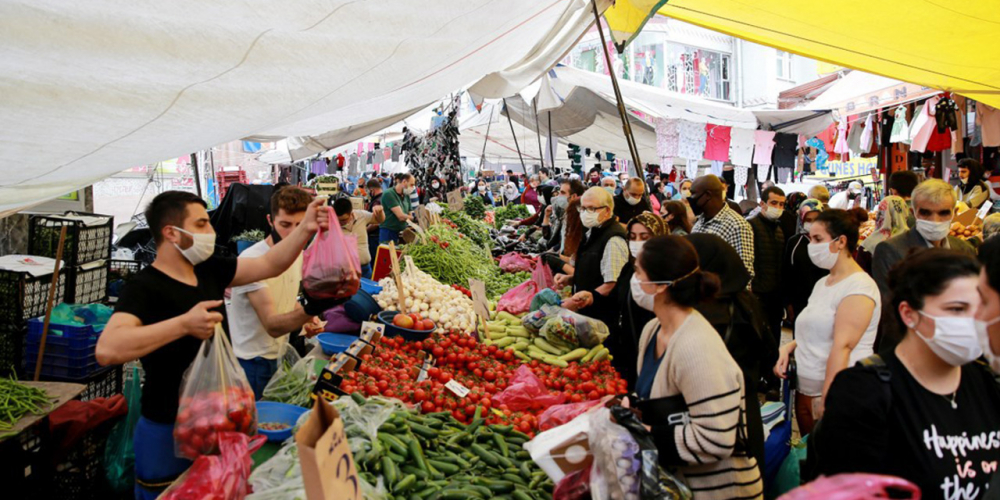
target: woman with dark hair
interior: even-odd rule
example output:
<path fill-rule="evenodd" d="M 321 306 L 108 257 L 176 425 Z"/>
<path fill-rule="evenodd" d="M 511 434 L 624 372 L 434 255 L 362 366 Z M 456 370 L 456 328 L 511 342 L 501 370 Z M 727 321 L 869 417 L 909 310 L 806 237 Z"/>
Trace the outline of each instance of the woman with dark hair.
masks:
<path fill-rule="evenodd" d="M 694 307 L 718 294 L 720 284 L 718 276 L 701 271 L 698 255 L 691 243 L 682 237 L 669 235 L 655 237 L 645 242 L 635 262 L 635 272 L 630 285 L 633 298 L 639 306 L 654 313 L 655 317 L 643 330 L 639 345 L 637 395 L 636 405 L 641 409 L 643 422 L 650 426 L 663 466 L 675 468 L 693 492 L 695 499 L 762 498 L 763 486 L 756 460 L 748 454 L 746 445 L 745 396 L 742 373 L 715 329 Z M 686 418 L 667 418 L 676 411 Z"/>
<path fill-rule="evenodd" d="M 810 229 L 809 257 L 816 266 L 829 270 L 829 275 L 817 281 L 806 307 L 796 318 L 795 339 L 779 349 L 779 358 L 773 371 L 779 378 L 786 378 L 790 357 L 795 353 L 797 372 L 796 416 L 802 435 L 809 434 L 824 412 L 824 396 L 837 373 L 872 354 L 881 310 L 881 297 L 875 281 L 862 270 L 853 257 L 859 238 L 858 222 L 848 212 L 841 210 L 827 210 L 820 214 Z"/>
<path fill-rule="evenodd" d="M 664 201 L 662 209 L 664 219 L 669 226 L 670 234 L 683 236 L 691 233 L 692 225 L 688 217 L 688 208 L 683 201 Z"/>
<path fill-rule="evenodd" d="M 470 192 L 471 196 L 480 196 L 486 206 L 491 207 L 495 205 L 495 200 L 493 195 L 489 188 L 489 185 L 485 179 L 479 178 L 475 186 Z"/>
<path fill-rule="evenodd" d="M 786 243 L 782 268 L 782 289 L 785 295 L 785 303 L 788 308 L 788 316 L 794 328 L 794 319 L 806 306 L 810 295 L 817 281 L 828 274 L 828 270 L 817 267 L 810 259 L 807 250 L 809 242 L 809 231 L 815 220 L 824 209 L 824 205 L 817 199 L 807 199 L 802 202 L 797 210 L 797 230 L 795 235 Z"/>
<path fill-rule="evenodd" d="M 423 193 L 423 204 L 426 205 L 435 202 L 446 202 L 447 185 L 441 178 L 433 177 L 430 180 Z"/>
<path fill-rule="evenodd" d="M 977 161 L 970 158 L 960 160 L 958 166 L 959 184 L 954 187 L 956 199 L 957 200 L 966 204 L 971 209 L 976 210 L 980 208 L 990 196 L 990 187 L 983 181 L 984 167 Z"/>
<path fill-rule="evenodd" d="M 828 393 L 826 414 L 810 445 L 817 453 L 817 472 L 829 475 L 852 472 L 884 474 L 901 477 L 918 485 L 926 498 L 987 498 L 996 491 L 988 486 L 995 475 L 1000 440 L 1000 388 L 985 365 L 973 362 L 982 352 L 976 335 L 978 310 L 984 308 L 977 286 L 983 284 L 975 257 L 956 251 L 936 248 L 915 250 L 889 273 L 894 318 L 906 332 L 903 339 L 892 351 L 886 351 L 838 374 Z M 994 245 L 994 256 L 1000 250 Z"/>

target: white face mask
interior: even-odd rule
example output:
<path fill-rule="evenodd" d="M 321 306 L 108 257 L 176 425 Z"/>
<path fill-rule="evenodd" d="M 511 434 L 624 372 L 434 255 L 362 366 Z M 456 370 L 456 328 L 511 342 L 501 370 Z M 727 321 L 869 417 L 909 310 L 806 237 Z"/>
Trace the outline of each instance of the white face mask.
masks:
<path fill-rule="evenodd" d="M 917 220 L 916 228 L 920 235 L 926 240 L 930 242 L 940 241 L 947 237 L 950 231 L 951 221 L 934 222 L 921 219 Z"/>
<path fill-rule="evenodd" d="M 212 233 L 192 233 L 175 226 L 171 226 L 176 230 L 186 234 L 192 237 L 193 243 L 191 247 L 183 250 L 178 244 L 174 243 L 175 248 L 194 266 L 206 261 L 214 254 L 216 234 Z"/>
<path fill-rule="evenodd" d="M 681 193 L 682 198 L 689 198 L 691 195 L 691 191 L 688 189 L 684 189 L 686 190 L 682 190 Z"/>
<path fill-rule="evenodd" d="M 649 294 L 642 289 L 641 283 L 636 275 L 633 275 L 630 281 L 630 290 L 634 301 L 642 308 L 648 311 L 653 311 L 654 309 L 655 295 Z"/>
<path fill-rule="evenodd" d="M 767 218 L 771 220 L 776 220 L 780 217 L 783 212 L 783 210 L 776 207 L 771 206 L 767 206 L 762 209 L 761 213 Z"/>
<path fill-rule="evenodd" d="M 644 245 L 645 241 L 629 241 L 628 245 L 631 253 L 634 258 L 637 258 Z"/>
<path fill-rule="evenodd" d="M 437 189 L 440 187 L 440 184 L 436 182 L 435 182 L 433 183 L 432 184 L 432 188 Z"/>
<path fill-rule="evenodd" d="M 628 204 L 632 206 L 637 205 L 640 201 L 641 200 L 637 198 L 633 198 L 629 196 L 625 196 L 625 199 Z"/>
<path fill-rule="evenodd" d="M 992 370 L 996 372 L 1000 372 L 1000 357 L 993 353 L 991 348 L 988 330 L 990 326 L 1000 323 L 1000 316 L 989 321 L 975 321 L 975 327 L 978 340 L 983 354 L 989 363 Z"/>
<path fill-rule="evenodd" d="M 813 222 L 804 222 L 803 224 L 803 228 L 806 234 L 808 234 L 811 229 Z"/>
<path fill-rule="evenodd" d="M 582 212 L 580 216 L 582 225 L 587 228 L 592 228 L 596 227 L 600 225 L 599 216 L 596 212 Z"/>
<path fill-rule="evenodd" d="M 922 311 L 918 313 L 935 321 L 935 331 L 933 337 L 929 338 L 925 337 L 911 325 L 918 337 L 922 339 L 935 354 L 947 363 L 953 366 L 961 366 L 978 358 L 983 352 L 980 346 L 980 342 L 976 334 L 976 327 L 974 317 L 937 317 L 929 315 Z"/>
<path fill-rule="evenodd" d="M 820 243 L 810 243 L 807 248 L 808 254 L 813 264 L 822 269 L 832 269 L 838 260 L 839 253 L 831 252 L 829 248 L 831 242 L 824 242 Z"/>
<path fill-rule="evenodd" d="M 413 191 L 414 193 L 414 188 L 412 187 L 405 187 L 403 191 L 405 195 L 412 195 Z"/>

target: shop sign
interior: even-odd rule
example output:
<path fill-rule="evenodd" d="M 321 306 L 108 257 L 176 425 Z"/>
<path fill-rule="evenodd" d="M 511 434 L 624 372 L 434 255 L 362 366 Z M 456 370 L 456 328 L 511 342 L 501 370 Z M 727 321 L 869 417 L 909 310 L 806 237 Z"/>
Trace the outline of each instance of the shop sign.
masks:
<path fill-rule="evenodd" d="M 836 177 L 848 177 L 867 176 L 871 175 L 872 170 L 877 170 L 878 158 L 862 158 L 853 158 L 848 161 L 841 161 L 827 160 L 826 165 L 829 175 Z"/>

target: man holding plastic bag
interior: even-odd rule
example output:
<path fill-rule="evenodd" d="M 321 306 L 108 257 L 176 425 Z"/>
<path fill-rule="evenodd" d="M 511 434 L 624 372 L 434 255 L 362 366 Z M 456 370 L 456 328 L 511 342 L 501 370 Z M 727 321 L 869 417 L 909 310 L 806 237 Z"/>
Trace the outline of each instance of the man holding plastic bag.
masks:
<path fill-rule="evenodd" d="M 146 211 L 146 219 L 157 246 L 157 257 L 153 264 L 139 272 L 125 285 L 116 308 L 96 347 L 96 359 L 103 365 L 119 364 L 140 358 L 146 374 L 142 400 L 142 416 L 137 424 L 134 443 L 137 498 L 153 498 L 190 466 L 191 461 L 175 457 L 174 426 L 177 416 L 182 377 L 202 347 L 202 340 L 214 336 L 217 325 L 223 320 L 222 309 L 225 289 L 276 277 L 289 268 L 318 229 L 329 227 L 328 210 L 320 210 L 325 200 L 317 200 L 309 204 L 301 224 L 262 256 L 254 258 L 238 258 L 215 255 L 215 233 L 210 223 L 205 202 L 193 193 L 168 190 L 153 199 Z"/>
<path fill-rule="evenodd" d="M 277 370 L 277 360 L 282 346 L 288 343 L 290 332 L 305 328 L 306 336 L 312 336 L 322 331 L 322 326 L 317 316 L 306 313 L 304 308 L 296 302 L 302 276 L 302 258 L 300 253 L 290 267 L 278 276 L 270 279 L 233 287 L 228 319 L 233 349 L 257 399 L 261 399 L 264 388 Z M 276 244 L 289 237 L 302 222 L 313 197 L 306 190 L 293 186 L 286 186 L 275 191 L 271 196 L 268 221 L 272 228 L 271 234 L 265 239 L 248 248 L 240 255 L 244 258 L 254 258 L 266 255 Z"/>

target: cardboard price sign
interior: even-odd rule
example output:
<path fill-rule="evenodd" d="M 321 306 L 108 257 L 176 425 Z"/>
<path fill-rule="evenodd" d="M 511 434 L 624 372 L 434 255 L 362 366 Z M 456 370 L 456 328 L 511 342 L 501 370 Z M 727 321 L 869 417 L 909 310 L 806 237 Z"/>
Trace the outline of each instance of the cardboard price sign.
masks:
<path fill-rule="evenodd" d="M 474 312 L 484 321 L 489 321 L 490 315 L 487 297 L 484 282 L 479 280 L 471 279 L 469 281 L 469 287 L 472 294 L 472 298 L 474 305 Z"/>
<path fill-rule="evenodd" d="M 362 498 L 357 470 L 344 428 L 343 422 L 335 408 L 323 400 L 317 400 L 314 404 L 310 417 L 295 435 L 301 465 L 303 481 L 307 499 L 312 500 L 329 500 L 340 499 L 361 500 Z"/>
<path fill-rule="evenodd" d="M 450 210 L 455 211 L 460 211 L 464 209 L 464 200 L 461 193 L 460 188 L 455 190 L 447 193 L 447 201 Z"/>

